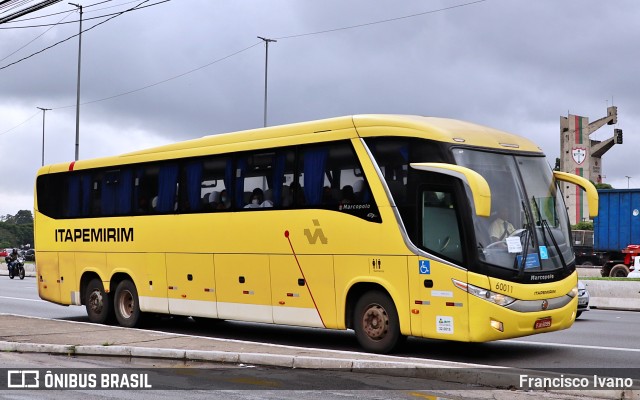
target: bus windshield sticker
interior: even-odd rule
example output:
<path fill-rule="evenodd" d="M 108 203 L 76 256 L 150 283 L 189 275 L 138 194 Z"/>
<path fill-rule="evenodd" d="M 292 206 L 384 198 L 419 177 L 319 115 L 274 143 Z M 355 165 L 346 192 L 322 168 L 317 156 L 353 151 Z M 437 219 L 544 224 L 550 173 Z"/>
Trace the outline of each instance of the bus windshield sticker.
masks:
<path fill-rule="evenodd" d="M 505 239 L 507 244 L 508 252 L 511 253 L 520 253 L 524 250 L 522 250 L 522 245 L 519 236 L 514 236 L 512 237 L 508 237 Z"/>
<path fill-rule="evenodd" d="M 428 260 L 419 260 L 419 273 L 422 274 L 430 274 L 430 261 Z"/>
<path fill-rule="evenodd" d="M 549 259 L 547 247 L 545 246 L 539 246 L 540 256 L 541 259 L 544 260 Z"/>
<path fill-rule="evenodd" d="M 527 255 L 525 266 L 525 269 L 534 268 L 540 267 L 540 262 L 538 253 L 531 253 Z M 522 260 L 522 256 L 518 254 L 517 258 L 517 262 L 519 266 L 520 265 Z"/>

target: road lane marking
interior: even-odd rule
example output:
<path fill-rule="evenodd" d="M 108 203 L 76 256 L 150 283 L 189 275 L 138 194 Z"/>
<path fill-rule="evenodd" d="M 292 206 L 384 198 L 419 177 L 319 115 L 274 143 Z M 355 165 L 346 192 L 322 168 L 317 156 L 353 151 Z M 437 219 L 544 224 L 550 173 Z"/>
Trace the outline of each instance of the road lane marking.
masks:
<path fill-rule="evenodd" d="M 640 349 L 628 348 L 621 348 L 601 346 L 581 345 L 574 344 L 552 343 L 545 343 L 528 341 L 510 340 L 504 340 L 503 342 L 522 344 L 543 346 L 554 347 L 575 348 L 584 349 L 601 350 L 605 350 L 609 351 L 612 350 L 616 351 L 635 352 L 639 352 L 640 354 Z"/>
<path fill-rule="evenodd" d="M 14 297 L 0 296 L 0 299 L 18 300 L 30 301 L 35 302 L 44 302 L 43 300 L 39 299 L 32 299 L 20 298 Z"/>

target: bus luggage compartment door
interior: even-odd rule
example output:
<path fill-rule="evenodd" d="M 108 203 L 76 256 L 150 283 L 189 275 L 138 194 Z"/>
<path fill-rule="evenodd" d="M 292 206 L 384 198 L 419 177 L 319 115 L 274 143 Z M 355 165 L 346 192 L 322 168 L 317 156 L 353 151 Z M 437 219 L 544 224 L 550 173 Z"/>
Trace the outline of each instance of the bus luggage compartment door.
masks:
<path fill-rule="evenodd" d="M 62 304 L 60 296 L 59 270 L 58 257 L 58 252 L 45 252 L 39 251 L 37 256 L 36 267 L 36 272 L 38 283 L 38 292 L 41 299 L 60 304 Z"/>

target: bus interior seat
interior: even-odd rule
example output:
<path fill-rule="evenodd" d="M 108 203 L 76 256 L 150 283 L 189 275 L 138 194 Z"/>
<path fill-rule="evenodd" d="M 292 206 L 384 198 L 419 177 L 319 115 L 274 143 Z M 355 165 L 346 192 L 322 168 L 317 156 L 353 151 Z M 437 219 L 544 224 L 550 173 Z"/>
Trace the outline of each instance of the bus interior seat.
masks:
<path fill-rule="evenodd" d="M 341 193 L 340 189 L 336 188 L 332 188 L 330 191 L 331 198 L 332 202 L 336 203 L 336 204 L 340 202 L 341 198 Z"/>
<path fill-rule="evenodd" d="M 281 193 L 282 201 L 282 207 L 286 207 L 290 206 L 292 201 L 291 196 L 290 189 L 288 185 L 284 184 L 282 187 L 282 195 Z"/>
<path fill-rule="evenodd" d="M 211 208 L 216 208 L 220 201 L 220 193 L 217 191 L 213 191 L 209 194 L 208 201 L 208 207 Z"/>
<path fill-rule="evenodd" d="M 457 260 L 461 260 L 462 256 L 460 242 L 460 235 L 456 216 L 455 209 L 442 207 L 425 207 L 423 219 L 423 244 L 425 248 L 432 250 Z"/>
<path fill-rule="evenodd" d="M 360 180 L 356 180 L 353 184 L 354 197 L 358 202 L 362 201 L 364 193 L 363 194 L 364 184 L 364 180 L 362 179 L 358 179 Z"/>

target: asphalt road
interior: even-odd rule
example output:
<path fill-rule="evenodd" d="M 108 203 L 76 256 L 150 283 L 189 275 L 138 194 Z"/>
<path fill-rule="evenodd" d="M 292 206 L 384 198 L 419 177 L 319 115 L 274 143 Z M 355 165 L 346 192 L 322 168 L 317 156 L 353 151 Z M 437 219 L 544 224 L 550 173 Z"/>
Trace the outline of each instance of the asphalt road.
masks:
<path fill-rule="evenodd" d="M 640 313 L 621 311 L 592 310 L 583 314 L 569 330 L 543 334 L 518 339 L 479 344 L 450 342 L 410 338 L 397 355 L 420 358 L 519 368 L 574 368 L 621 369 L 639 365 L 640 348 L 637 335 L 640 330 Z M 188 318 L 161 318 L 150 323 L 148 329 L 193 335 L 227 338 L 311 348 L 360 351 L 353 332 L 348 331 L 337 331 L 224 321 L 211 326 L 199 324 Z M 35 279 L 29 276 L 22 281 L 0 275 L 0 312 L 29 316 L 68 320 L 88 321 L 84 308 L 75 306 L 63 307 L 43 301 L 38 298 Z"/>

